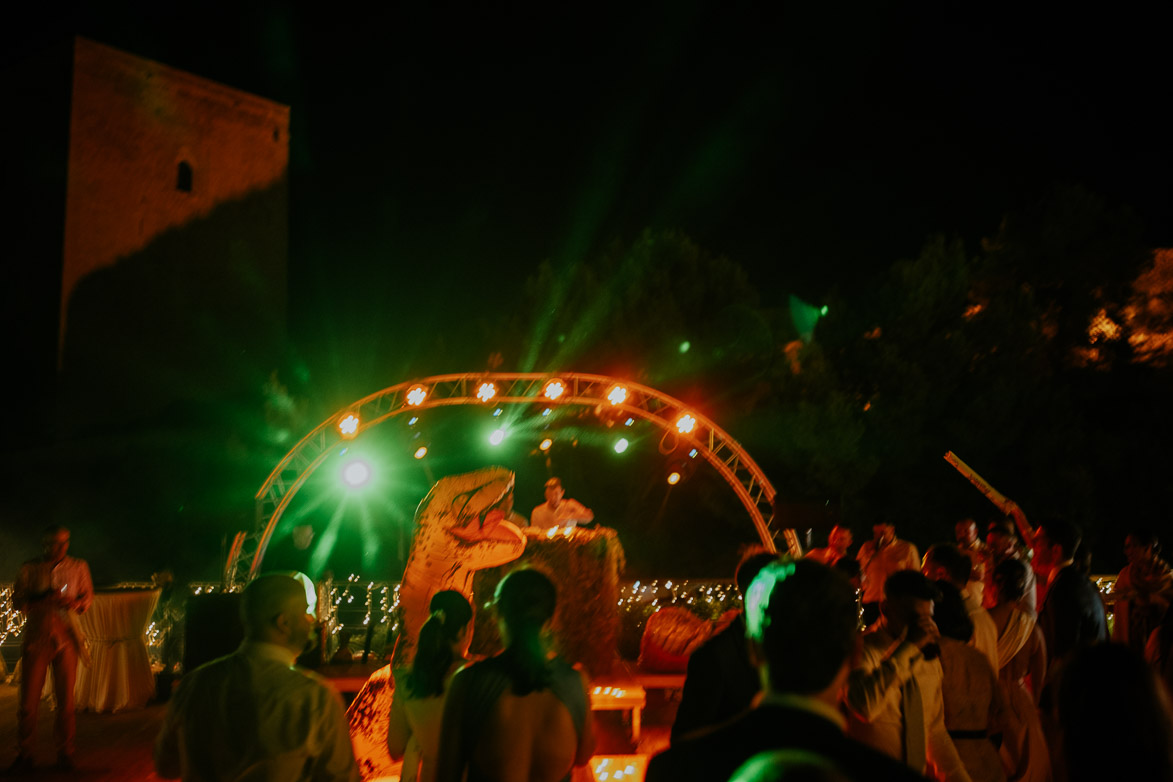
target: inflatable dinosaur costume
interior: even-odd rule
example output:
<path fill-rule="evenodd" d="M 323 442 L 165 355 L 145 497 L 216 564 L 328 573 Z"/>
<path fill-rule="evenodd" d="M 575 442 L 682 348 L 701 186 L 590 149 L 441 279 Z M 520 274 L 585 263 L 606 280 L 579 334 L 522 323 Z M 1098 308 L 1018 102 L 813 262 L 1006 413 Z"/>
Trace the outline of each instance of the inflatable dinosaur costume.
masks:
<path fill-rule="evenodd" d="M 502 565 L 519 558 L 525 549 L 526 537 L 496 509 L 514 488 L 514 474 L 503 467 L 492 467 L 465 474 L 446 477 L 437 482 L 420 504 L 415 515 L 416 530 L 399 592 L 403 626 L 392 663 L 397 669 L 410 665 L 418 632 L 428 615 L 428 602 L 440 590 L 457 590 L 473 603 L 472 586 L 474 571 Z M 392 664 L 374 672 L 348 710 L 352 741 L 364 780 L 397 773 L 386 747 L 387 729 L 393 695 Z"/>

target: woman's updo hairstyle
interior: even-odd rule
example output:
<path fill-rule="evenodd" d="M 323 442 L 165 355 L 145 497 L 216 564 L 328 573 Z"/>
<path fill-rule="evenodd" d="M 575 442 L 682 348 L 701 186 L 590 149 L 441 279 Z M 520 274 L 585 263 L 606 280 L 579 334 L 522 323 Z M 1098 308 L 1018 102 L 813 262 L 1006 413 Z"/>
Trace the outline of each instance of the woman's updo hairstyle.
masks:
<path fill-rule="evenodd" d="M 472 619 L 473 611 L 467 599 L 458 591 L 447 590 L 436 593 L 429 604 L 430 615 L 420 631 L 414 661 L 405 683 L 409 697 L 420 698 L 442 695 L 445 677 L 456 658 L 451 647 Z"/>

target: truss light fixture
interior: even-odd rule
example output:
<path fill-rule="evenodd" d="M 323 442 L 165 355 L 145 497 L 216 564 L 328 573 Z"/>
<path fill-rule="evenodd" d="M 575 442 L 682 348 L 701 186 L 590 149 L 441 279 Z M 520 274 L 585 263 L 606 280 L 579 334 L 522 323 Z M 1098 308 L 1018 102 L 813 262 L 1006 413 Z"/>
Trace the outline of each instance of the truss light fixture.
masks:
<path fill-rule="evenodd" d="M 549 450 L 552 447 L 553 441 L 551 438 L 544 438 L 539 445 L 539 449 L 544 452 Z"/>
<path fill-rule="evenodd" d="M 406 399 L 408 405 L 416 407 L 420 406 L 426 399 L 428 395 L 427 389 L 421 385 L 415 385 L 407 392 Z"/>
<path fill-rule="evenodd" d="M 484 381 L 477 388 L 476 396 L 482 403 L 487 403 L 497 396 L 497 387 L 492 381 Z"/>
<path fill-rule="evenodd" d="M 625 402 L 628 396 L 628 391 L 626 387 L 622 385 L 617 384 L 612 386 L 607 395 L 607 399 L 611 405 L 619 405 Z"/>
<path fill-rule="evenodd" d="M 356 436 L 360 422 L 358 415 L 354 413 L 348 413 L 339 420 L 338 429 L 343 438 L 349 439 Z"/>
<path fill-rule="evenodd" d="M 542 394 L 547 399 L 554 402 L 565 395 L 567 389 L 566 385 L 561 379 L 555 378 L 548 381 L 543 388 Z"/>
<path fill-rule="evenodd" d="M 680 434 L 688 434 L 694 431 L 696 424 L 696 418 L 692 415 L 688 413 L 683 413 L 677 420 L 675 426 Z"/>

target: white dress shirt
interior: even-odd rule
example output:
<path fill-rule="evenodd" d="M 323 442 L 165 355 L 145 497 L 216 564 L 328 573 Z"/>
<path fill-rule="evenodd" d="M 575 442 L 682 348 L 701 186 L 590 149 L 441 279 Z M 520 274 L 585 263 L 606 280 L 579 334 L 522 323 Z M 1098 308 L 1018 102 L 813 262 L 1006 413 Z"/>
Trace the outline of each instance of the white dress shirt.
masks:
<path fill-rule="evenodd" d="M 925 753 L 929 762 L 945 782 L 972 782 L 962 763 L 944 725 L 944 705 L 942 693 L 943 672 L 939 660 L 925 660 L 917 646 L 892 636 L 882 625 L 864 636 L 858 666 L 849 674 L 846 697 L 848 708 L 848 735 L 898 760 L 904 760 L 904 716 L 903 693 L 905 682 L 912 677 L 916 679 L 922 699 L 925 734 Z"/>

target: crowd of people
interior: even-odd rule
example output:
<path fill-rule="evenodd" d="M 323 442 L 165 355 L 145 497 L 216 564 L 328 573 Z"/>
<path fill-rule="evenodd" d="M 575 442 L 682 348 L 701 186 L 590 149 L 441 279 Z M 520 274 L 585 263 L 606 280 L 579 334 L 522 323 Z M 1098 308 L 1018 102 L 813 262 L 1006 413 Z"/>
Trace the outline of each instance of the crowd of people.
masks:
<path fill-rule="evenodd" d="M 983 542 L 972 519 L 956 524 L 953 542 L 930 545 L 922 559 L 916 545 L 898 538 L 893 524 L 875 524 L 872 537 L 852 555 L 853 535 L 845 526 L 831 529 L 826 547 L 809 550 L 805 559 L 793 562 L 754 552 L 742 560 L 737 581 L 745 596 L 743 625 L 749 645 L 729 644 L 718 635 L 692 655 L 670 748 L 651 760 L 647 781 L 804 779 L 869 780 L 909 778 L 982 782 L 1119 779 L 1173 780 L 1173 733 L 1169 697 L 1173 652 L 1173 575 L 1153 534 L 1135 530 L 1124 541 L 1129 564 L 1116 581 L 1112 643 L 1104 598 L 1089 576 L 1090 557 L 1077 527 L 1059 518 L 1033 527 L 1019 514 L 990 522 Z M 760 672 L 760 689 L 746 687 L 735 673 L 748 664 Z M 762 570 L 746 580 L 744 570 Z M 736 692 L 736 704 L 721 703 Z"/>
<path fill-rule="evenodd" d="M 734 577 L 745 606 L 740 616 L 691 655 L 669 748 L 650 759 L 646 780 L 943 780 L 947 782 L 1077 782 L 1107 779 L 1173 780 L 1173 712 L 1169 699 L 1173 652 L 1173 575 L 1153 534 L 1137 529 L 1124 539 L 1128 564 L 1116 582 L 1112 642 L 1103 595 L 1088 576 L 1089 557 L 1077 527 L 1058 518 L 1031 528 L 1023 517 L 990 522 L 984 542 L 971 519 L 955 525 L 955 542 L 933 544 L 921 558 L 916 545 L 899 539 L 892 524 L 879 524 L 854 556 L 851 530 L 836 526 L 826 545 L 798 559 L 758 549 L 744 555 Z M 548 632 L 558 602 L 554 584 L 539 570 L 521 567 L 500 580 L 493 603 L 504 650 L 485 660 L 468 659 L 474 609 L 462 594 L 445 590 L 434 595 L 410 667 L 398 672 L 386 746 L 407 781 L 566 780 L 591 758 L 595 746 L 586 675 L 550 652 Z M 360 780 L 341 698 L 324 680 L 293 665 L 315 628 L 309 593 L 301 575 L 266 574 L 249 583 L 240 602 L 246 640 L 236 652 L 186 673 L 172 700 L 155 747 L 159 776 L 189 780 Z M 18 770 L 28 770 L 36 703 L 45 669 L 75 660 L 74 616 L 87 609 L 91 590 L 84 561 L 67 557 L 68 530 L 47 529 L 44 556 L 25 565 L 18 577 L 13 601 L 27 613 Z M 57 736 L 60 767 L 72 768 L 72 695 L 68 679 L 58 676 Z"/>

